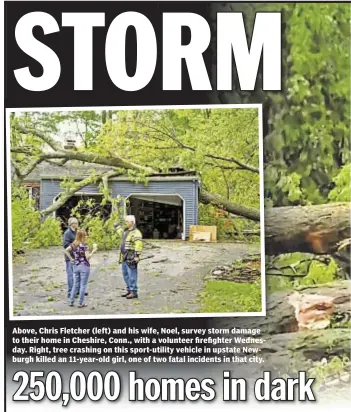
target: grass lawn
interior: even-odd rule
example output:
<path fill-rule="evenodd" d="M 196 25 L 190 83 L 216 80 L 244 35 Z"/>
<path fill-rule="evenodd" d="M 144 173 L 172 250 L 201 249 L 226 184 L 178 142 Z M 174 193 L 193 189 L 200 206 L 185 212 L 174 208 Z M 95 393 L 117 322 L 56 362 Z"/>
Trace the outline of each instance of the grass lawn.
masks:
<path fill-rule="evenodd" d="M 254 284 L 236 283 L 223 280 L 212 280 L 207 282 L 204 290 L 200 293 L 200 297 L 202 304 L 200 312 L 204 313 L 249 312 L 261 312 L 261 283 Z"/>

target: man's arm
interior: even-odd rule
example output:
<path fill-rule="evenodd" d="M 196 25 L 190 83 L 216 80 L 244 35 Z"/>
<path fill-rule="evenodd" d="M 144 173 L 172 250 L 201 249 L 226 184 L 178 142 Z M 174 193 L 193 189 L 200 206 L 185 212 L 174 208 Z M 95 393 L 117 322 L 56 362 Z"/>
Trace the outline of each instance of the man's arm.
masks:
<path fill-rule="evenodd" d="M 65 248 L 64 252 L 65 254 L 73 264 L 74 260 L 71 255 L 71 253 L 70 253 L 72 248 L 70 247 L 72 246 L 67 246 L 69 247 Z"/>
<path fill-rule="evenodd" d="M 139 258 L 141 254 L 143 248 L 142 235 L 140 231 L 138 230 L 137 229 L 134 237 L 135 245 L 135 250 L 136 254 L 138 257 Z"/>
<path fill-rule="evenodd" d="M 69 235 L 68 231 L 65 231 L 63 238 L 63 248 L 66 249 L 70 246 L 71 242 L 70 243 Z"/>

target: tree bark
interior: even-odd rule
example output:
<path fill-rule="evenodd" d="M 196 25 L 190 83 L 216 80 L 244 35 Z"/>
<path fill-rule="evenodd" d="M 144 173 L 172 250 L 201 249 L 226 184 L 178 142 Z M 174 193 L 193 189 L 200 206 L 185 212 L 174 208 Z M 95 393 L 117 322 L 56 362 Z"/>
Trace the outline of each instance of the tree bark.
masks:
<path fill-rule="evenodd" d="M 200 201 L 204 204 L 211 204 L 230 213 L 250 219 L 256 221 L 260 221 L 260 211 L 257 209 L 249 208 L 245 206 L 241 205 L 235 204 L 225 199 L 220 196 L 204 191 L 206 190 L 201 190 L 200 195 Z"/>
<path fill-rule="evenodd" d="M 65 205 L 68 200 L 75 195 L 75 193 L 86 186 L 90 184 L 101 182 L 107 182 L 108 178 L 115 177 L 121 174 L 117 172 L 111 171 L 104 174 L 95 175 L 87 178 L 81 181 L 77 182 L 69 189 L 61 193 L 61 194 L 58 198 L 52 205 L 45 209 L 40 212 L 42 216 L 46 216 L 56 211 L 61 207 Z"/>
<path fill-rule="evenodd" d="M 233 319 L 227 318 L 213 320 L 213 326 L 217 328 L 230 329 L 234 328 L 247 330 L 247 333 L 242 333 L 243 336 L 252 336 L 250 330 L 259 329 L 257 336 L 264 338 L 264 342 L 260 344 L 235 344 L 235 346 L 255 347 L 260 349 L 259 355 L 264 358 L 264 363 L 260 367 L 259 374 L 265 370 L 275 371 L 281 374 L 292 374 L 294 370 L 308 370 L 311 366 L 311 362 L 319 361 L 323 358 L 329 359 L 335 356 L 341 357 L 350 355 L 350 343 L 351 339 L 349 326 L 346 322 L 344 327 L 341 322 L 337 327 L 319 330 L 303 331 L 298 330 L 294 307 L 289 304 L 288 297 L 294 291 L 278 292 L 268 296 L 266 316 L 262 317 L 242 318 Z M 351 281 L 342 281 L 321 286 L 300 288 L 299 293 L 304 294 L 313 294 L 334 297 L 334 313 L 348 315 L 351 310 Z"/>
<path fill-rule="evenodd" d="M 283 207 L 268 209 L 265 214 L 265 249 L 267 255 L 276 255 L 284 253 L 301 252 L 317 254 L 330 254 L 335 252 L 337 244 L 342 240 L 350 237 L 350 203 L 336 203 L 313 206 Z"/>
<path fill-rule="evenodd" d="M 267 339 L 261 347 L 261 354 L 265 360 L 265 365 L 261 370 L 267 370 L 267 365 L 269 370 L 277 373 L 290 375 L 297 370 L 307 370 L 311 367 L 311 363 L 320 361 L 324 358 L 328 360 L 336 356 L 342 358 L 350 355 L 350 332 L 348 328 L 319 330 L 308 332 L 299 332 L 275 335 Z"/>

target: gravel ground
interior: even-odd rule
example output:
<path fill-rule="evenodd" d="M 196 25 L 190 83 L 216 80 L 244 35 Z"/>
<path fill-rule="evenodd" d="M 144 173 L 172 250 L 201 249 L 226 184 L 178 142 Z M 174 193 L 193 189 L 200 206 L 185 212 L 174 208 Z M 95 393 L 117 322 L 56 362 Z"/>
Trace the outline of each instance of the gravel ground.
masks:
<path fill-rule="evenodd" d="M 66 297 L 66 278 L 64 258 L 61 247 L 31 250 L 26 253 L 22 260 L 13 264 L 13 311 L 15 316 L 99 315 L 136 314 L 147 314 L 198 313 L 200 306 L 198 295 L 204 285 L 203 278 L 214 266 L 229 263 L 248 253 L 259 252 L 259 245 L 250 245 L 239 243 L 230 243 L 198 244 L 181 241 L 151 241 L 145 248 L 143 256 L 155 255 L 154 257 L 143 261 L 139 264 L 139 299 L 127 300 L 119 296 L 124 289 L 124 282 L 118 260 L 118 250 L 96 252 L 91 261 L 92 267 L 88 287 L 89 294 L 86 298 L 87 307 L 82 309 L 76 307 L 69 307 Z"/>

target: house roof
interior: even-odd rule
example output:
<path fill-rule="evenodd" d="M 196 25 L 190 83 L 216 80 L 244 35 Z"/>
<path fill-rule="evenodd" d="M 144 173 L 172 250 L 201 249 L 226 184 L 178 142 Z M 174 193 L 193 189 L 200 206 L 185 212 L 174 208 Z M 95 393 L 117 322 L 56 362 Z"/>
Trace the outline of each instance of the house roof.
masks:
<path fill-rule="evenodd" d="M 40 180 L 44 178 L 44 176 L 50 176 L 62 179 L 69 176 L 79 178 L 85 178 L 90 176 L 92 170 L 98 173 L 102 173 L 111 170 L 111 168 L 94 164 L 90 164 L 79 162 L 75 162 L 71 161 L 62 166 L 57 166 L 52 163 L 43 162 L 36 166 L 36 168 L 29 174 L 27 176 L 23 181 L 33 181 Z"/>
<path fill-rule="evenodd" d="M 110 171 L 111 167 L 75 161 L 71 161 L 62 166 L 57 166 L 51 163 L 44 162 L 40 164 L 29 174 L 28 174 L 24 180 L 26 182 L 31 182 L 43 180 L 54 179 L 61 180 L 67 177 L 78 179 L 83 179 L 90 176 L 93 170 L 96 173 L 102 173 Z M 192 171 L 181 171 L 179 172 L 175 172 L 164 174 L 157 174 L 150 176 L 150 180 L 197 180 L 196 172 Z M 129 176 L 121 176 L 110 179 L 113 180 L 118 180 L 122 181 L 129 180 Z"/>

